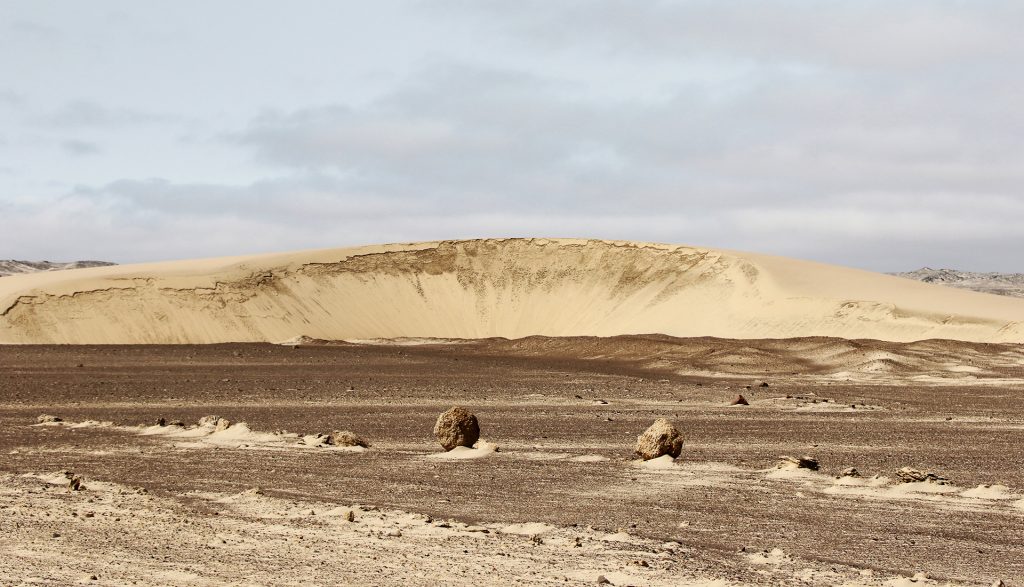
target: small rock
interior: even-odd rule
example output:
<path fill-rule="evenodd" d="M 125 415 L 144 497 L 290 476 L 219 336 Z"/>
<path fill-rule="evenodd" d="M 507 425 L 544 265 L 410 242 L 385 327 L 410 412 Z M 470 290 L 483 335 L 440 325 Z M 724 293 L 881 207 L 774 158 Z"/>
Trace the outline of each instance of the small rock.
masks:
<path fill-rule="evenodd" d="M 453 407 L 439 416 L 437 420 L 433 431 L 435 436 L 443 448 L 448 452 L 458 446 L 471 447 L 479 440 L 480 432 L 479 424 L 476 416 L 461 407 Z"/>
<path fill-rule="evenodd" d="M 603 575 L 599 575 L 596 580 L 597 584 L 602 585 L 610 585 L 613 583 Z"/>
<path fill-rule="evenodd" d="M 217 422 L 215 426 L 215 432 L 219 432 L 225 430 L 226 430 L 230 427 L 232 423 L 228 419 L 224 418 L 220 418 Z"/>
<path fill-rule="evenodd" d="M 354 522 L 355 520 L 354 511 L 349 509 L 343 517 L 347 522 Z"/>
<path fill-rule="evenodd" d="M 736 396 L 730 405 L 749 405 L 748 400 L 741 394 Z"/>
<path fill-rule="evenodd" d="M 370 444 L 362 438 L 354 433 L 349 431 L 334 431 L 326 438 L 326 444 L 337 446 L 350 447 L 358 447 L 369 448 Z"/>
<path fill-rule="evenodd" d="M 844 469 L 841 473 L 840 477 L 860 477 L 861 475 L 857 469 L 852 467 Z"/>
<path fill-rule="evenodd" d="M 48 414 L 42 414 L 37 417 L 37 423 L 50 423 L 61 422 L 64 420 L 57 416 L 52 415 Z"/>
<path fill-rule="evenodd" d="M 930 482 L 944 485 L 948 483 L 949 479 L 932 472 L 925 472 L 909 467 L 903 467 L 896 472 L 897 477 L 902 483 L 923 482 Z"/>
<path fill-rule="evenodd" d="M 220 419 L 221 421 L 221 417 L 217 415 L 206 415 L 208 416 L 201 417 L 198 421 L 198 427 L 215 427 Z"/>
<path fill-rule="evenodd" d="M 398 529 L 392 529 L 385 536 L 395 538 L 402 537 L 402 532 Z"/>
<path fill-rule="evenodd" d="M 661 418 L 657 420 L 637 438 L 635 453 L 644 460 L 650 460 L 665 455 L 669 455 L 677 459 L 681 452 L 683 444 L 682 436 L 669 420 Z"/>
<path fill-rule="evenodd" d="M 69 471 L 63 471 L 63 473 L 68 480 L 68 487 L 70 491 L 80 491 L 85 489 L 82 478 L 80 476 L 76 475 Z"/>
<path fill-rule="evenodd" d="M 166 418 L 162 417 L 161 417 L 157 419 L 156 424 L 156 425 L 161 427 L 165 427 L 167 424 Z"/>
<path fill-rule="evenodd" d="M 777 468 L 801 468 L 815 471 L 819 470 L 819 461 L 815 458 L 810 456 L 794 457 L 786 455 L 781 456 Z"/>
<path fill-rule="evenodd" d="M 174 420 L 168 423 L 169 426 L 184 427 L 185 425 L 183 421 L 181 420 Z"/>

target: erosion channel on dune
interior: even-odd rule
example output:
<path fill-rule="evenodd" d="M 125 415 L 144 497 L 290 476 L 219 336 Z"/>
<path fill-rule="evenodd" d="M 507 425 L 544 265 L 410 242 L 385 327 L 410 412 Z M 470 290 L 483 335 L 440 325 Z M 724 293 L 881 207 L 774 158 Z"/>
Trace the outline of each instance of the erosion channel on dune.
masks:
<path fill-rule="evenodd" d="M 544 336 L 607 336 L 648 333 L 736 338 L 777 338 L 819 336 L 905 341 L 939 338 L 980 342 L 1024 342 L 1024 301 L 958 290 L 857 270 L 769 256 L 684 246 L 610 241 L 558 239 L 491 239 L 373 246 L 242 257 L 107 267 L 9 277 L 0 282 L 0 343 L 171 343 L 278 342 L 299 336 L 333 340 L 414 337 L 466 338 Z"/>

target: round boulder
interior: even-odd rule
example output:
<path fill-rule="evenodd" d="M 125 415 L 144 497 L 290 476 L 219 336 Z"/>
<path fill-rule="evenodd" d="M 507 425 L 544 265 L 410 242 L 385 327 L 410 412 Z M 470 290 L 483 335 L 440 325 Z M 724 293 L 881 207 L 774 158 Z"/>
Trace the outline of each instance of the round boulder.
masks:
<path fill-rule="evenodd" d="M 649 460 L 666 455 L 676 458 L 680 455 L 683 444 L 683 437 L 668 419 L 658 419 L 645 431 L 637 439 L 636 454 L 644 460 Z"/>
<path fill-rule="evenodd" d="M 471 447 L 479 440 L 480 430 L 476 416 L 461 407 L 454 407 L 438 416 L 433 432 L 439 442 L 445 450 L 449 451 L 459 446 Z"/>

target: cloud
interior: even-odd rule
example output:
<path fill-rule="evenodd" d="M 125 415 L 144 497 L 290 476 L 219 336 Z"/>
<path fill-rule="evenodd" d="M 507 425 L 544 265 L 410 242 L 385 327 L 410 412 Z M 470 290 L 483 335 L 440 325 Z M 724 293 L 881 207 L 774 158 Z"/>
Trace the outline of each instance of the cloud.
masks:
<path fill-rule="evenodd" d="M 26 103 L 25 97 L 19 93 L 8 90 L 0 90 L 0 105 L 5 105 L 9 107 L 16 108 L 23 107 Z"/>
<path fill-rule="evenodd" d="M 458 194 L 594 205 L 613 211 L 621 205 L 623 193 L 650 206 L 679 204 L 680 198 L 713 197 L 721 203 L 810 201 L 883 190 L 917 196 L 957 191 L 1006 196 L 1024 181 L 1024 147 L 1017 138 L 1020 127 L 1008 123 L 1003 110 L 986 114 L 964 97 L 944 97 L 942 80 L 902 88 L 885 83 L 867 85 L 840 77 L 821 79 L 771 78 L 725 99 L 702 88 L 687 88 L 658 101 L 598 103 L 587 99 L 587 92 L 536 77 L 480 71 L 470 66 L 457 71 L 447 69 L 419 78 L 361 109 L 334 105 L 261 116 L 231 139 L 252 149 L 259 161 L 287 169 L 335 170 L 377 190 Z M 1024 99 L 1024 87 L 1004 87 Z"/>
<path fill-rule="evenodd" d="M 100 152 L 99 146 L 96 144 L 91 142 L 79 140 L 68 140 L 61 143 L 63 150 L 73 155 L 79 156 L 96 154 Z"/>
<path fill-rule="evenodd" d="M 369 54 L 359 65 L 376 76 L 372 87 L 325 86 L 336 48 L 323 38 L 308 46 L 298 39 L 288 47 L 311 64 L 298 74 L 270 60 L 257 78 L 235 77 L 248 99 L 209 105 L 216 91 L 183 106 L 140 98 L 138 87 L 74 102 L 65 91 L 49 115 L 31 120 L 31 132 L 4 131 L 16 140 L 38 133 L 49 157 L 60 142 L 66 154 L 62 182 L 83 185 L 48 199 L 29 190 L 8 213 L 30 228 L 0 232 L 0 246 L 51 241 L 82 256 L 141 260 L 400 240 L 517 235 L 589 236 L 666 241 L 768 252 L 886 270 L 958 263 L 969 269 L 1022 270 L 1024 186 L 1024 78 L 1016 74 L 1024 61 L 1024 5 L 1008 2 L 814 2 L 810 0 L 724 3 L 706 0 L 519 2 L 451 1 L 404 14 L 406 29 L 434 31 L 414 62 Z M 152 50 L 169 75 L 160 85 L 169 96 L 186 79 L 158 46 Z M 90 143 L 64 139 L 106 129 L 102 154 Z M 196 63 L 195 79 L 220 80 L 218 71 Z M 265 92 L 261 88 L 295 82 L 302 92 Z M 180 118 L 151 112 L 170 108 L 182 113 Z M 38 186 L 48 177 L 30 177 L 24 185 Z M 252 41 L 239 36 L 238 55 Z M 101 168 L 86 181 L 74 176 Z"/>
<path fill-rule="evenodd" d="M 152 113 L 126 108 L 106 106 L 93 101 L 83 100 L 79 100 L 68 103 L 57 111 L 42 118 L 40 122 L 46 126 L 66 128 L 84 128 L 88 127 L 115 128 L 173 122 L 181 121 L 178 117 L 169 115 Z"/>
<path fill-rule="evenodd" d="M 554 4 L 540 0 L 524 0 L 513 5 L 498 1 L 453 0 L 447 3 L 450 13 L 474 15 L 482 23 L 503 22 L 500 32 L 523 43 L 551 50 L 600 50 L 602 57 L 633 57 L 672 61 L 682 59 L 739 59 L 752 62 L 783 62 L 830 68 L 908 70 L 981 60 L 997 60 L 1020 56 L 1024 42 L 1017 32 L 1024 10 L 1018 2 L 983 0 L 969 3 L 916 0 L 894 3 L 881 0 L 823 3 L 813 0 L 785 0 L 770 3 L 753 0 L 726 3 L 713 0 L 666 0 L 638 3 L 627 0 L 571 0 Z"/>
<path fill-rule="evenodd" d="M 34 21 L 21 19 L 13 21 L 8 25 L 8 29 L 15 33 L 38 38 L 41 40 L 51 40 L 59 36 L 59 30 L 53 27 Z"/>

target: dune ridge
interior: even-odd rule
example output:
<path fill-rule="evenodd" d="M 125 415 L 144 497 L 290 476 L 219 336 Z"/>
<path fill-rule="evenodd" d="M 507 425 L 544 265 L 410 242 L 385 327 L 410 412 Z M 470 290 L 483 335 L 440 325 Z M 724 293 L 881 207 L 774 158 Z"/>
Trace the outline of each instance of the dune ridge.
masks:
<path fill-rule="evenodd" d="M 7 277 L 0 281 L 0 343 L 128 344 L 167 343 L 276 342 L 303 336 L 326 340 L 413 337 L 465 338 L 545 336 L 604 336 L 657 333 L 680 337 L 707 336 L 744 339 L 819 336 L 905 341 L 939 338 L 979 342 L 1024 342 L 1024 300 L 951 289 L 853 269 L 763 255 L 676 245 L 576 239 L 484 239 L 387 245 L 95 268 Z"/>

